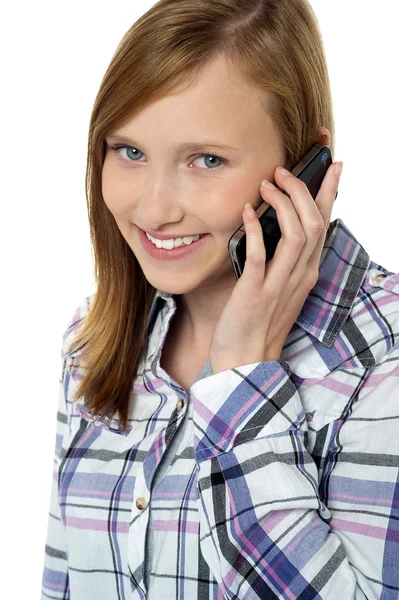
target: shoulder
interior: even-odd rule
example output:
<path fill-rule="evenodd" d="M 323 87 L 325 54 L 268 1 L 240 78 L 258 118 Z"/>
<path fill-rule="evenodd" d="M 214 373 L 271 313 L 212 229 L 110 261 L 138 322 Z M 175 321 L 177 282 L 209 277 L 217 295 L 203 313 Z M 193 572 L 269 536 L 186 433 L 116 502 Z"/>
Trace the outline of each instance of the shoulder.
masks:
<path fill-rule="evenodd" d="M 302 341 L 299 350 L 292 358 L 290 365 L 298 376 L 303 378 L 326 375 L 340 370 L 369 369 L 380 363 L 391 351 L 399 339 L 399 275 L 370 259 L 369 253 L 341 219 L 336 219 L 330 225 L 319 267 L 319 280 L 311 291 L 296 321 L 297 325 L 310 336 L 310 341 Z M 293 340 L 299 334 L 294 329 Z"/>
<path fill-rule="evenodd" d="M 357 331 L 357 336 L 351 339 L 357 339 L 359 349 L 363 346 L 368 348 L 369 352 L 370 367 L 379 364 L 396 347 L 399 341 L 399 274 L 389 270 L 374 261 L 370 261 L 366 274 L 350 313 L 350 319 L 346 329 L 354 328 L 352 334 Z"/>

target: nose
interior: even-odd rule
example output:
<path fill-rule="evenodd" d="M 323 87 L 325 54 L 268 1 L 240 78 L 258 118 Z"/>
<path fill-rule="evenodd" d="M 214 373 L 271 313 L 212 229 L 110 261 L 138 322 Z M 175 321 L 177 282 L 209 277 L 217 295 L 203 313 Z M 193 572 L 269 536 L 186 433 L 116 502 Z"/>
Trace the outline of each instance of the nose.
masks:
<path fill-rule="evenodd" d="M 165 176 L 160 175 L 147 178 L 146 184 L 140 196 L 137 208 L 137 213 L 138 219 L 142 227 L 155 230 L 170 222 L 175 223 L 180 221 L 184 215 L 182 205 L 179 199 L 181 191 L 177 186 L 172 184 L 165 174 Z"/>

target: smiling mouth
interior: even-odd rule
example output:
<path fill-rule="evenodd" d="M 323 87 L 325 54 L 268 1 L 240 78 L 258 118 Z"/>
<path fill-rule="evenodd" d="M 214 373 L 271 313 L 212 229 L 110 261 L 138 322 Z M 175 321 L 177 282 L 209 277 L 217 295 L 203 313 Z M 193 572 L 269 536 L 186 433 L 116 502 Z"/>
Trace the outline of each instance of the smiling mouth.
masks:
<path fill-rule="evenodd" d="M 193 245 L 208 234 L 200 234 L 188 236 L 179 237 L 175 238 L 169 238 L 165 240 L 155 238 L 149 234 L 145 232 L 145 237 L 155 246 L 158 248 L 162 248 L 167 250 L 171 250 L 175 248 L 186 247 Z"/>

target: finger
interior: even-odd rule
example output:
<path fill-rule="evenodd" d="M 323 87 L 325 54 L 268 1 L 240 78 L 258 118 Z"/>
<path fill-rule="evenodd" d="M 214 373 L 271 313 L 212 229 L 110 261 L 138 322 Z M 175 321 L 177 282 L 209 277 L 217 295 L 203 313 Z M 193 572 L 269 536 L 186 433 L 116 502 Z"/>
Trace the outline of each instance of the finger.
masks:
<path fill-rule="evenodd" d="M 256 285 L 262 285 L 264 280 L 266 256 L 266 251 L 263 239 L 262 229 L 254 208 L 250 204 L 249 209 L 244 208 L 243 213 L 243 218 L 246 236 L 246 259 L 242 276 L 240 277 L 241 285 L 247 284 L 251 286 Z"/>
<path fill-rule="evenodd" d="M 274 191 L 266 189 L 261 186 L 261 192 L 266 202 L 270 204 L 275 209 L 279 226 L 281 231 L 281 238 L 277 245 L 273 258 L 267 262 L 265 270 L 266 278 L 274 288 L 277 284 L 281 287 L 286 284 L 298 260 L 306 242 L 306 235 L 296 210 L 289 196 L 276 188 Z"/>
<path fill-rule="evenodd" d="M 308 262 L 310 268 L 319 269 L 320 259 L 325 242 L 333 208 L 338 188 L 341 174 L 335 174 L 335 167 L 337 163 L 333 163 L 327 173 L 323 181 L 315 201 L 319 211 L 323 218 L 324 224 L 324 230 L 316 245 L 313 253 Z"/>
<path fill-rule="evenodd" d="M 335 162 L 328 169 L 315 200 L 312 197 L 305 183 L 291 174 L 283 176 L 279 170 L 276 170 L 276 177 L 280 185 L 291 195 L 291 199 L 298 213 L 300 219 L 303 225 L 307 240 L 296 266 L 294 272 L 297 271 L 297 276 L 302 276 L 305 271 L 315 274 L 317 272 L 321 254 L 325 241 L 326 233 L 329 225 L 333 204 L 337 194 L 339 179 L 335 172 Z"/>
<path fill-rule="evenodd" d="M 304 182 L 287 171 L 287 175 L 282 175 L 280 170 L 276 170 L 276 179 L 278 183 L 289 195 L 300 220 L 306 239 L 296 265 L 296 270 L 301 272 L 305 270 L 319 240 L 324 231 L 325 226 L 325 222 L 321 213 L 307 186 Z M 330 179 L 331 172 L 329 168 L 323 180 Z"/>

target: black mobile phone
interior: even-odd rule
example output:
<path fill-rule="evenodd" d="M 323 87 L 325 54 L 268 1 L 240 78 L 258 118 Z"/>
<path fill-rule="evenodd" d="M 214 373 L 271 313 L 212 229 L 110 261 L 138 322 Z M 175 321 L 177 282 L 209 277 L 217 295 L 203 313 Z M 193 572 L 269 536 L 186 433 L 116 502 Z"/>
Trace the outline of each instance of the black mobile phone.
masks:
<path fill-rule="evenodd" d="M 332 162 L 331 152 L 329 147 L 325 145 L 315 145 L 303 158 L 291 172 L 295 176 L 306 184 L 314 200 L 315 200 L 325 175 Z M 281 231 L 278 222 L 276 211 L 272 206 L 268 206 L 260 195 L 261 202 L 256 209 L 256 213 L 262 228 L 264 242 L 266 250 L 267 260 L 272 259 L 281 236 Z M 231 237 L 228 243 L 228 249 L 237 280 L 241 276 L 244 269 L 246 257 L 246 237 L 244 224 L 242 224 Z M 277 186 L 280 191 L 289 197 L 289 194 Z"/>

